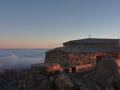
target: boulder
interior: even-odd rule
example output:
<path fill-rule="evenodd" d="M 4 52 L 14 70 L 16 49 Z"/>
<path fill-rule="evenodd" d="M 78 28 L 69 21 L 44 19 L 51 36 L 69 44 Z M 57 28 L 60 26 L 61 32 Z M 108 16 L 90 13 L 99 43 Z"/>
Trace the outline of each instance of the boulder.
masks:
<path fill-rule="evenodd" d="M 48 79 L 43 79 L 45 80 L 42 80 L 39 84 L 38 90 L 50 90 L 50 84 Z"/>
<path fill-rule="evenodd" d="M 110 88 L 112 88 L 112 84 L 114 83 L 114 79 L 117 78 L 119 78 L 118 67 L 116 61 L 116 59 L 106 58 L 104 58 L 104 59 L 100 61 L 96 68 L 96 73 L 94 79 L 94 81 L 98 83 L 102 86 L 103 90 L 106 89 L 107 90 L 108 87 L 109 89 L 109 90 L 113 90 L 111 89 Z"/>
<path fill-rule="evenodd" d="M 25 82 L 26 81 L 22 80 L 18 82 L 18 85 L 17 90 L 22 90 L 24 88 L 24 84 Z"/>
<path fill-rule="evenodd" d="M 63 73 L 65 72 L 60 72 L 58 75 L 58 76 L 55 81 L 55 90 L 73 90 L 74 84 L 67 75 L 68 74 Z"/>

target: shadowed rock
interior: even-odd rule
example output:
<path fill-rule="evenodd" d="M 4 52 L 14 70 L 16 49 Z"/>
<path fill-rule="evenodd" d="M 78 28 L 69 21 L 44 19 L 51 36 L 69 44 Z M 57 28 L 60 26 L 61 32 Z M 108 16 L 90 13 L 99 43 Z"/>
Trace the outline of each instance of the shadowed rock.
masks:
<path fill-rule="evenodd" d="M 106 58 L 102 60 L 101 60 L 96 68 L 96 73 L 94 79 L 94 80 L 102 86 L 102 88 L 109 88 L 110 89 L 111 88 L 113 83 L 115 83 L 115 78 L 119 79 L 117 78 L 119 78 L 118 67 L 116 61 L 116 59 Z"/>

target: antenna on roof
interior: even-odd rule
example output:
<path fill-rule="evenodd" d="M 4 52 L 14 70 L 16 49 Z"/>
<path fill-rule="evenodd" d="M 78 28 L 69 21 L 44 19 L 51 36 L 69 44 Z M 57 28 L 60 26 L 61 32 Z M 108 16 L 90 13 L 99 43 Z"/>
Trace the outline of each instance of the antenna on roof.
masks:
<path fill-rule="evenodd" d="M 89 39 L 91 37 L 90 33 L 89 35 Z"/>

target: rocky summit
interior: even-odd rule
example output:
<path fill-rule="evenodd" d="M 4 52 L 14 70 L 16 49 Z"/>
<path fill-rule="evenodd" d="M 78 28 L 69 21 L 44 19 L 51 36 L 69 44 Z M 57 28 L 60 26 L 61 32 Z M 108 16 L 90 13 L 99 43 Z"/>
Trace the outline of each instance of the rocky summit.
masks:
<path fill-rule="evenodd" d="M 48 72 L 44 73 L 42 72 L 39 73 L 37 72 L 38 75 L 32 75 L 31 73 L 30 77 L 29 77 L 24 80 L 19 81 L 19 84 L 17 88 L 19 90 L 120 90 L 120 82 L 119 65 L 119 60 L 114 59 L 110 58 L 105 58 L 99 62 L 100 63 L 95 66 L 93 66 L 89 68 L 85 68 L 78 71 L 76 73 L 68 72 L 67 73 L 63 70 L 57 70 L 53 73 L 54 72 Z M 40 68 L 36 69 L 39 71 L 40 71 Z M 37 77 L 32 77 L 35 76 Z M 31 72 L 33 72 L 32 70 Z"/>

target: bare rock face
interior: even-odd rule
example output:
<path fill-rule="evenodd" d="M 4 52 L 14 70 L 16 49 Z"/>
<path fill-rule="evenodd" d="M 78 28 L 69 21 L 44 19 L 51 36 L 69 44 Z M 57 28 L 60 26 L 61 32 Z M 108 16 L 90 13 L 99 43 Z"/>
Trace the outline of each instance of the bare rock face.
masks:
<path fill-rule="evenodd" d="M 113 83 L 115 83 L 115 78 L 118 79 L 119 78 L 118 67 L 117 62 L 116 64 L 116 59 L 106 58 L 102 60 L 101 60 L 96 68 L 96 73 L 94 79 L 94 81 L 98 83 L 102 86 L 103 90 L 105 89 L 108 90 L 114 90 L 112 89 L 113 87 Z"/>
<path fill-rule="evenodd" d="M 5 70 L 5 76 L 6 80 L 15 80 L 16 78 L 15 72 L 12 70 Z"/>
<path fill-rule="evenodd" d="M 4 79 L 0 77 L 0 90 L 1 90 L 1 88 L 5 86 L 7 83 Z"/>
<path fill-rule="evenodd" d="M 27 77 L 28 76 L 20 71 L 18 73 L 17 70 L 10 70 L 6 69 L 8 70 L 0 68 L 0 90 L 12 90 L 10 89 L 14 90 L 18 85 L 18 81 Z"/>
<path fill-rule="evenodd" d="M 117 59 L 116 61 L 118 68 L 118 72 L 120 76 L 120 59 Z"/>
<path fill-rule="evenodd" d="M 60 73 L 62 74 L 59 74 L 55 81 L 56 89 L 54 90 L 73 90 L 74 85 L 72 81 L 70 79 L 65 73 Z"/>
<path fill-rule="evenodd" d="M 50 84 L 48 79 L 43 79 L 45 80 L 42 80 L 39 84 L 38 90 L 50 90 Z"/>
<path fill-rule="evenodd" d="M 5 70 L 4 79 L 5 79 L 9 81 L 20 79 L 23 79 L 27 77 L 28 76 L 24 73 L 20 71 L 9 70 Z"/>

